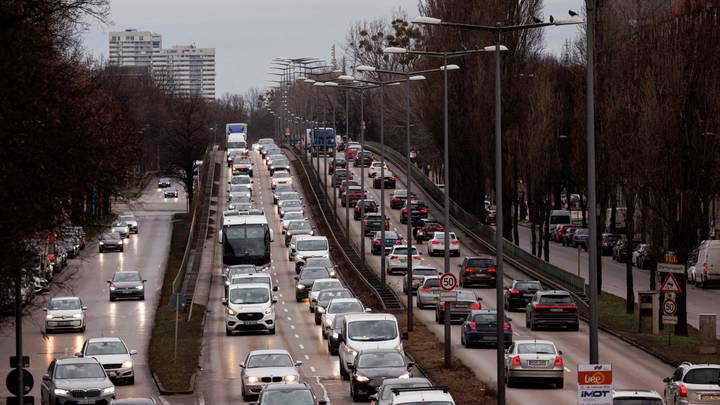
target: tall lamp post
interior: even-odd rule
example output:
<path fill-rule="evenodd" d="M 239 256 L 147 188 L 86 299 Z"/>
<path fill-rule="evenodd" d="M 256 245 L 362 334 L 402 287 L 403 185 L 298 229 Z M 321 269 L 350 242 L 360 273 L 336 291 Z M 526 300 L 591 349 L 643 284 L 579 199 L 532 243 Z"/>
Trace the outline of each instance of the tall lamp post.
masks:
<path fill-rule="evenodd" d="M 488 32 L 492 33 L 496 39 L 494 48 L 496 57 L 495 67 L 495 171 L 496 203 L 497 207 L 496 214 L 496 232 L 495 236 L 496 248 L 496 276 L 498 280 L 496 294 L 497 328 L 496 332 L 497 392 L 497 399 L 498 405 L 505 405 L 505 371 L 503 366 L 504 362 L 504 326 L 505 320 L 504 307 L 503 286 L 502 282 L 504 278 L 503 265 L 503 213 L 502 206 L 503 202 L 502 185 L 502 130 L 501 79 L 501 47 L 500 43 L 501 33 L 538 28 L 554 25 L 566 25 L 579 24 L 584 21 L 576 16 L 566 19 L 554 19 L 551 15 L 550 22 L 542 22 L 531 24 L 503 25 L 489 26 L 450 22 L 446 22 L 436 18 L 422 16 L 415 18 L 414 23 L 419 24 L 435 25 L 454 28 Z"/>

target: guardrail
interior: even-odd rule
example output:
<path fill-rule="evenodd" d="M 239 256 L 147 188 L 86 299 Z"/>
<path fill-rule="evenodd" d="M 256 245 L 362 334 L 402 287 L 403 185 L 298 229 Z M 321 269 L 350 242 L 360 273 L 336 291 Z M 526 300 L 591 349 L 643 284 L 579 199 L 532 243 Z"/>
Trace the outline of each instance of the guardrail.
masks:
<path fill-rule="evenodd" d="M 585 280 L 556 266 L 535 257 L 510 241 L 503 239 L 505 261 L 527 274 L 537 278 L 550 286 L 567 289 L 584 303 L 585 287 Z M 466 211 L 459 205 L 451 199 L 449 208 L 452 223 L 478 243 L 491 252 L 495 254 L 495 232 L 491 227 L 484 224 L 474 215 Z M 412 174 L 415 184 L 421 187 L 430 198 L 429 202 L 441 210 L 443 206 L 444 192 L 419 169 L 413 165 Z M 365 142 L 365 149 L 377 154 L 382 152 L 388 162 L 400 168 L 404 168 L 406 164 L 406 159 L 404 155 L 388 147 L 375 142 Z"/>
<path fill-rule="evenodd" d="M 304 176 L 308 179 L 313 196 L 320 206 L 320 211 L 325 223 L 331 231 L 329 237 L 333 238 L 336 245 L 341 247 L 341 252 L 355 274 L 359 277 L 381 304 L 384 310 L 394 310 L 401 309 L 402 305 L 399 299 L 393 290 L 386 285 L 382 284 L 376 273 L 364 266 L 363 266 L 358 252 L 347 242 L 347 238 L 338 239 L 337 234 L 344 234 L 342 227 L 338 224 L 337 219 L 334 215 L 329 219 L 325 212 L 332 212 L 329 201 L 325 198 L 321 198 L 318 194 L 317 188 L 322 186 L 319 179 L 312 170 L 307 171 L 305 159 L 300 157 L 294 148 L 287 148 L 302 168 Z"/>

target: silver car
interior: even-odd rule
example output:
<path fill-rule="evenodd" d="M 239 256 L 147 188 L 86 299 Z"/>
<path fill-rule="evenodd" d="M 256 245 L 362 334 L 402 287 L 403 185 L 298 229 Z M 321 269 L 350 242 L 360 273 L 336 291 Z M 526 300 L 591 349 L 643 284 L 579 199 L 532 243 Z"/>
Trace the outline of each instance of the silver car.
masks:
<path fill-rule="evenodd" d="M 81 352 L 76 353 L 77 357 L 94 358 L 103 366 L 109 378 L 113 379 L 122 380 L 129 384 L 134 384 L 135 379 L 133 359 L 130 357 L 138 353 L 136 350 L 129 350 L 123 341 L 117 337 L 109 337 L 105 338 L 93 338 L 86 340 L 82 347 Z"/>
<path fill-rule="evenodd" d="M 294 362 L 288 351 L 275 349 L 276 350 L 255 350 L 250 352 L 244 362 L 240 364 L 241 370 L 242 398 L 246 401 L 251 397 L 256 397 L 262 391 L 263 387 L 271 383 L 295 383 L 299 382 L 300 378 L 298 367 L 302 365 L 301 361 Z"/>
<path fill-rule="evenodd" d="M 360 300 L 356 298 L 338 298 L 330 301 L 330 302 L 324 310 L 321 317 L 322 333 L 323 338 L 327 339 L 329 335 L 333 333 L 333 323 L 337 315 L 341 315 L 353 313 L 361 313 L 366 312 L 366 309 Z"/>
<path fill-rule="evenodd" d="M 131 233 L 138 234 L 138 225 L 136 217 L 132 213 L 128 213 L 119 216 L 118 221 L 124 222 L 128 225 L 130 234 Z"/>
<path fill-rule="evenodd" d="M 340 280 L 333 278 L 328 278 L 326 279 L 316 279 L 308 295 L 308 297 L 310 302 L 309 309 L 311 313 L 314 313 L 318 298 L 320 292 L 324 290 L 331 289 L 344 288 Z"/>
<path fill-rule="evenodd" d="M 534 382 L 545 381 L 553 385 L 557 388 L 563 388 L 564 382 L 564 363 L 561 351 L 558 350 L 553 342 L 545 340 L 521 340 L 515 342 L 506 350 L 505 357 L 506 383 L 507 387 L 513 387 L 521 380 L 529 380 Z"/>
<path fill-rule="evenodd" d="M 720 404 L 720 386 L 718 383 L 720 380 L 720 364 L 695 364 L 688 362 L 684 362 L 677 367 L 672 376 L 666 377 L 663 381 L 665 384 L 664 395 L 667 405 L 689 405 L 693 404 L 714 405 Z"/>
<path fill-rule="evenodd" d="M 417 296 L 416 299 L 416 307 L 421 308 L 430 307 L 434 308 L 439 301 L 440 287 L 440 283 L 439 276 L 424 276 L 423 280 L 419 285 L 416 291 Z"/>
<path fill-rule="evenodd" d="M 87 308 L 78 297 L 57 297 L 51 299 L 44 310 L 46 313 L 45 328 L 47 334 L 59 330 L 72 330 L 84 332 L 86 327 L 85 322 L 85 312 Z"/>
<path fill-rule="evenodd" d="M 371 404 L 376 405 L 390 405 L 392 397 L 392 389 L 411 388 L 422 388 L 426 387 L 428 388 L 432 387 L 432 383 L 427 378 L 419 377 L 412 377 L 408 378 L 390 378 L 383 380 L 382 384 L 377 388 L 377 393 L 370 396 Z"/>
<path fill-rule="evenodd" d="M 283 230 L 287 230 L 290 224 L 294 221 L 307 221 L 307 218 L 305 218 L 304 214 L 299 212 L 289 212 L 283 217 L 282 222 L 282 226 Z"/>
<path fill-rule="evenodd" d="M 53 360 L 47 370 L 47 374 L 43 375 L 41 386 L 41 404 L 56 405 L 87 403 L 91 404 L 102 403 L 109 404 L 115 397 L 115 387 L 107 375 L 101 364 L 95 358 L 68 358 Z"/>

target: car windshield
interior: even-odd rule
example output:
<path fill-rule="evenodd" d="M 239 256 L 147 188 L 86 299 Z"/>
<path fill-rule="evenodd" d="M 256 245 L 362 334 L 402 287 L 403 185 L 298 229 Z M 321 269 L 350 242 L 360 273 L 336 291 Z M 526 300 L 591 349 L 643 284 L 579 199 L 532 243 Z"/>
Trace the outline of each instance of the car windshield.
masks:
<path fill-rule="evenodd" d="M 318 297 L 318 301 L 328 301 L 332 299 L 339 298 L 352 298 L 352 294 L 347 290 L 330 290 L 326 291 L 321 291 Z"/>
<path fill-rule="evenodd" d="M 258 354 L 250 356 L 247 362 L 246 366 L 247 368 L 270 367 L 294 367 L 292 360 L 288 354 L 280 353 L 274 353 L 272 354 Z"/>
<path fill-rule="evenodd" d="M 398 239 L 398 236 L 396 232 L 392 231 L 385 231 L 385 239 Z M 381 232 L 377 232 L 375 235 L 375 238 L 379 239 L 382 237 L 382 233 Z"/>
<path fill-rule="evenodd" d="M 108 240 L 116 240 L 120 239 L 120 238 L 119 234 L 115 233 L 108 233 L 103 235 L 103 239 Z M 65 241 L 68 243 L 73 243 L 70 241 Z"/>
<path fill-rule="evenodd" d="M 439 278 L 426 278 L 424 282 L 423 287 L 438 287 L 440 286 L 439 282 Z"/>
<path fill-rule="evenodd" d="M 267 225 L 261 224 L 249 224 L 247 225 L 229 226 L 225 227 L 224 234 L 226 238 L 231 239 L 264 239 L 266 234 L 266 229 Z"/>
<path fill-rule="evenodd" d="M 229 295 L 229 302 L 233 304 L 258 304 L 270 301 L 270 294 L 268 288 L 261 288 L 235 288 L 230 290 Z"/>
<path fill-rule="evenodd" d="M 126 223 L 122 222 L 117 222 L 113 224 L 113 227 L 119 228 L 123 228 L 127 227 Z"/>
<path fill-rule="evenodd" d="M 259 276 L 255 276 L 239 275 L 241 276 L 231 278 L 231 284 L 256 284 L 254 283 L 271 285 L 271 278 L 268 276 L 263 275 L 263 276 L 257 275 Z"/>
<path fill-rule="evenodd" d="M 585 228 L 578 228 L 577 230 L 576 228 L 575 234 L 579 236 L 584 236 L 589 235 L 589 229 Z"/>
<path fill-rule="evenodd" d="M 231 203 L 249 203 L 252 201 L 251 200 L 248 196 L 242 195 L 238 196 L 232 196 L 230 200 Z"/>
<path fill-rule="evenodd" d="M 474 293 L 470 291 L 457 291 L 457 300 L 460 301 L 471 301 L 475 302 L 477 299 Z"/>
<path fill-rule="evenodd" d="M 286 178 L 290 177 L 290 174 L 288 172 L 280 171 L 279 172 L 275 172 L 272 176 L 272 178 L 276 179 L 279 178 Z"/>
<path fill-rule="evenodd" d="M 294 212 L 296 213 L 288 213 L 284 216 L 284 220 L 300 220 L 304 219 L 304 214 L 299 212 Z"/>
<path fill-rule="evenodd" d="M 358 364 L 358 368 L 374 368 L 397 367 L 405 367 L 404 357 L 398 353 L 392 353 L 384 352 L 382 353 L 367 353 L 359 355 Z"/>
<path fill-rule="evenodd" d="M 281 193 L 289 192 L 293 192 L 294 190 L 292 186 L 288 185 L 279 185 L 275 190 L 276 195 L 278 195 Z"/>
<path fill-rule="evenodd" d="M 435 269 L 425 268 L 417 268 L 413 269 L 413 275 L 424 276 L 437 275 L 438 273 L 439 272 Z"/>
<path fill-rule="evenodd" d="M 654 398 L 629 397 L 628 397 L 626 398 L 613 398 L 613 405 L 663 405 L 662 399 Z"/>
<path fill-rule="evenodd" d="M 570 295 L 561 294 L 551 295 L 545 294 L 540 297 L 539 303 L 542 305 L 574 305 L 574 301 Z"/>
<path fill-rule="evenodd" d="M 237 184 L 235 185 L 231 185 L 229 192 L 231 193 L 242 192 L 247 192 L 247 187 L 241 185 L 237 185 Z"/>
<path fill-rule="evenodd" d="M 299 193 L 295 192 L 284 192 L 278 195 L 278 199 L 283 200 L 297 200 L 301 199 Z"/>
<path fill-rule="evenodd" d="M 468 259 L 467 266 L 470 267 L 477 267 L 482 268 L 493 267 L 497 264 L 495 264 L 495 260 L 490 258 L 471 258 L 473 259 Z"/>
<path fill-rule="evenodd" d="M 515 284 L 515 288 L 519 290 L 525 291 L 536 290 L 542 290 L 542 286 L 540 283 L 530 282 L 520 282 Z"/>
<path fill-rule="evenodd" d="M 251 180 L 249 176 L 235 176 L 233 177 L 232 178 L 232 184 L 250 184 L 251 182 Z"/>
<path fill-rule="evenodd" d="M 314 405 L 315 403 L 313 396 L 310 390 L 306 389 L 284 389 L 280 390 L 269 390 L 264 392 L 262 396 L 262 405 L 285 405 L 289 404 L 298 405 Z"/>
<path fill-rule="evenodd" d="M 351 322 L 348 327 L 348 338 L 352 340 L 361 341 L 382 341 L 394 339 L 398 336 L 397 325 L 395 321 L 389 320 L 360 320 Z"/>
<path fill-rule="evenodd" d="M 317 266 L 318 267 L 325 267 L 330 268 L 335 266 L 329 258 L 308 258 L 306 261 L 306 266 L 311 267 Z"/>
<path fill-rule="evenodd" d="M 303 230 L 311 230 L 312 228 L 310 224 L 308 222 L 304 221 L 299 221 L 297 222 L 289 223 L 288 230 L 292 231 Z"/>
<path fill-rule="evenodd" d="M 126 347 L 122 342 L 118 341 L 104 341 L 102 342 L 92 342 L 88 344 L 84 354 L 87 356 L 99 355 L 128 354 Z"/>
<path fill-rule="evenodd" d="M 691 384 L 714 385 L 718 385 L 720 382 L 720 368 L 696 368 L 691 370 L 685 375 L 684 382 Z"/>
<path fill-rule="evenodd" d="M 407 255 L 408 251 L 409 250 L 405 247 L 395 247 L 394 251 L 393 252 L 394 255 Z M 417 255 L 417 250 L 414 246 L 412 249 L 412 255 Z"/>
<path fill-rule="evenodd" d="M 556 352 L 555 348 L 552 344 L 544 343 L 532 342 L 534 343 L 526 343 L 518 344 L 518 348 L 517 350 L 518 354 L 555 354 Z"/>
<path fill-rule="evenodd" d="M 331 280 L 333 281 L 328 280 L 328 281 L 317 282 L 313 284 L 312 292 L 313 291 L 320 291 L 326 289 L 341 287 L 342 286 L 339 280 Z"/>
<path fill-rule="evenodd" d="M 233 275 L 246 274 L 251 274 L 256 272 L 257 270 L 255 266 L 239 265 L 241 266 L 231 266 L 228 270 L 228 274 L 231 278 Z"/>
<path fill-rule="evenodd" d="M 329 271 L 325 268 L 309 268 L 305 267 L 301 272 L 300 279 L 312 279 L 329 278 Z"/>
<path fill-rule="evenodd" d="M 414 382 L 412 383 L 400 383 L 383 385 L 383 389 L 381 399 L 386 400 L 391 399 L 392 393 L 392 388 L 411 388 L 428 387 L 432 386 L 426 382 Z M 424 405 L 428 402 L 423 402 Z"/>
<path fill-rule="evenodd" d="M 77 298 L 68 298 L 66 299 L 53 299 L 48 302 L 48 310 L 77 310 L 81 309 L 81 301 Z"/>
<path fill-rule="evenodd" d="M 361 303 L 357 301 L 353 301 L 351 302 L 334 302 L 329 305 L 326 312 L 333 314 L 344 313 L 360 313 L 365 311 Z"/>
<path fill-rule="evenodd" d="M 286 200 L 282 202 L 282 206 L 283 208 L 294 207 L 301 207 L 302 205 L 302 203 L 298 200 Z"/>
<path fill-rule="evenodd" d="M 135 221 L 135 220 L 134 216 L 126 215 L 128 216 L 121 216 L 120 215 L 119 220 L 124 221 Z"/>
<path fill-rule="evenodd" d="M 246 142 L 240 141 L 236 142 L 228 142 L 227 144 L 227 148 L 230 149 L 242 149 L 247 147 L 247 146 Z"/>
<path fill-rule="evenodd" d="M 113 275 L 113 281 L 118 282 L 123 282 L 140 281 L 141 279 L 139 273 L 133 272 L 118 272 Z"/>
<path fill-rule="evenodd" d="M 477 314 L 473 316 L 472 321 L 478 323 L 486 323 L 495 322 L 497 318 L 495 313 L 480 313 L 482 314 Z"/>
<path fill-rule="evenodd" d="M 55 368 L 54 379 L 76 379 L 99 378 L 106 378 L 106 375 L 101 365 L 98 363 L 82 362 L 84 363 L 66 364 L 60 364 Z"/>
<path fill-rule="evenodd" d="M 298 241 L 296 249 L 299 251 L 321 251 L 328 250 L 328 244 L 327 240 L 307 240 L 303 241 Z"/>

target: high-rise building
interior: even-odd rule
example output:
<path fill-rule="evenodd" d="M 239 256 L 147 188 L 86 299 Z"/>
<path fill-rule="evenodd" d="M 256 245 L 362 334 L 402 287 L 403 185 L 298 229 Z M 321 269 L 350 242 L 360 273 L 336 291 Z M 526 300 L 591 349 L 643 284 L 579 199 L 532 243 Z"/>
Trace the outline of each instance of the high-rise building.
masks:
<path fill-rule="evenodd" d="M 119 32 L 109 32 L 109 64 L 117 66 L 151 66 L 153 56 L 159 52 L 162 46 L 162 40 L 160 34 L 147 31 L 139 31 L 132 29 Z"/>
<path fill-rule="evenodd" d="M 172 93 L 185 95 L 196 94 L 209 99 L 215 99 L 215 48 L 198 48 L 192 45 L 185 46 L 174 46 L 168 49 L 162 49 L 153 59 L 153 73 L 157 80 Z"/>

